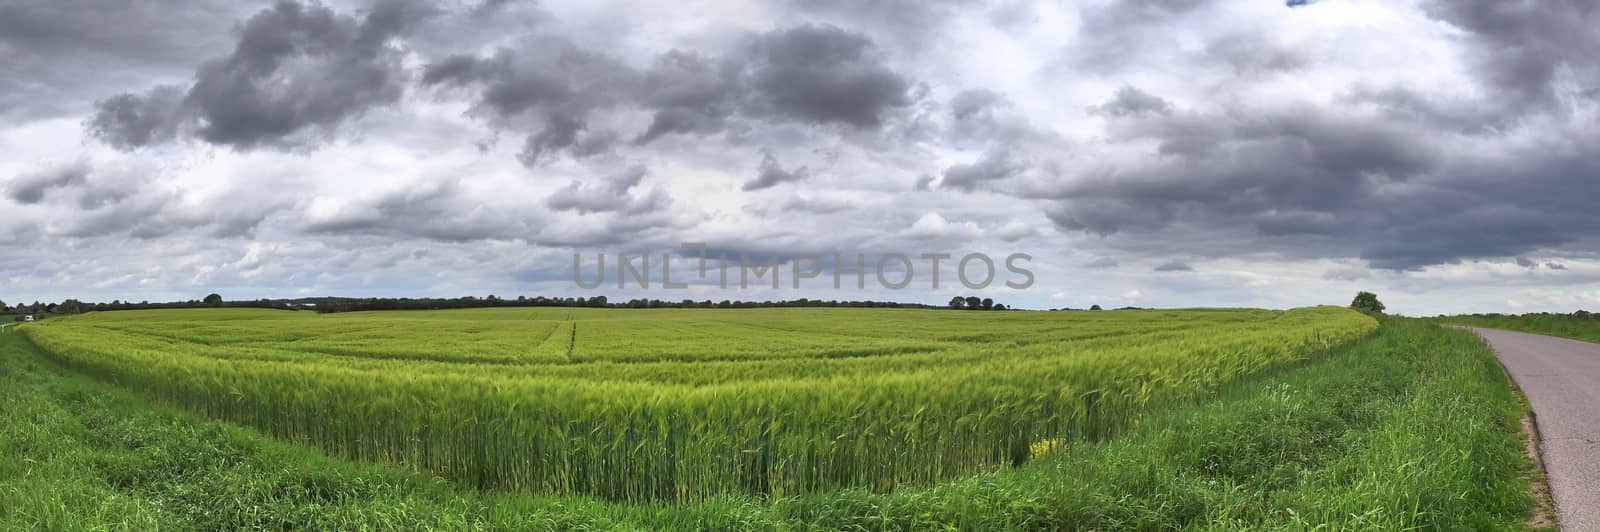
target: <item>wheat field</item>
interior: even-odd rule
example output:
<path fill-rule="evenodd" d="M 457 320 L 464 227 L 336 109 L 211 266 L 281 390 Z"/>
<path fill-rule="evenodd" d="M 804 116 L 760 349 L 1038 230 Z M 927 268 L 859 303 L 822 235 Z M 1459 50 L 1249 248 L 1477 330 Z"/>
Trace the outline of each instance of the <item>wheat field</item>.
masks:
<path fill-rule="evenodd" d="M 1200 402 L 1231 383 L 1312 357 L 1375 331 L 1375 320 L 1347 309 L 1317 307 L 1282 311 L 1232 309 L 1042 312 L 973 312 L 891 309 L 655 309 L 525 308 L 323 314 L 255 309 L 204 309 L 110 312 L 36 324 L 21 331 L 61 364 L 161 401 L 349 458 L 404 466 L 471 486 L 555 494 L 581 494 L 621 501 L 689 500 L 730 493 L 783 496 L 853 487 L 884 492 L 1022 464 L 1036 455 L 1111 436 L 1161 408 Z"/>

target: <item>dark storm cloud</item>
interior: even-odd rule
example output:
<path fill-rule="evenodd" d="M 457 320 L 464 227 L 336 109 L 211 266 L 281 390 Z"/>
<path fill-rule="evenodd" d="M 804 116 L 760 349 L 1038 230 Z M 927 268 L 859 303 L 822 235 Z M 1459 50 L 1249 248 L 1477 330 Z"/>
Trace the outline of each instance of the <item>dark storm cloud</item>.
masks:
<path fill-rule="evenodd" d="M 101 101 L 89 123 L 89 132 L 116 147 L 128 149 L 169 140 L 175 132 L 190 132 L 207 142 L 244 149 L 297 144 L 293 136 L 312 129 L 329 130 L 373 107 L 394 103 L 402 95 L 407 78 L 401 66 L 401 53 L 389 41 L 432 14 L 432 10 L 418 3 L 395 0 L 380 2 L 363 17 L 341 15 L 324 6 L 284 0 L 252 16 L 240 26 L 233 52 L 199 66 L 180 103 L 171 87 L 158 87 L 142 94 L 124 93 Z"/>
<path fill-rule="evenodd" d="M 1494 0 L 1432 0 L 1426 4 L 1426 11 L 1431 16 L 1470 32 L 1471 55 L 1485 85 L 1505 92 L 1513 105 L 1533 103 L 1547 104 L 1557 102 L 1559 83 L 1557 79 L 1565 69 L 1581 85 L 1578 90 L 1592 89 L 1600 84 L 1600 65 L 1595 59 L 1600 53 L 1600 11 L 1593 3 L 1585 0 L 1552 0 L 1532 4 Z"/>
<path fill-rule="evenodd" d="M 1229 240 L 1282 254 L 1325 257 L 1358 256 L 1375 269 L 1408 270 L 1478 258 L 1511 257 L 1566 245 L 1600 229 L 1600 218 L 1592 209 L 1600 194 L 1591 184 L 1600 179 L 1600 164 L 1587 154 L 1600 147 L 1586 125 L 1561 126 L 1558 130 L 1531 132 L 1539 140 L 1508 143 L 1480 140 L 1460 147 L 1442 143 L 1424 127 L 1348 110 L 1334 108 L 1246 112 L 1134 119 L 1112 126 L 1126 140 L 1156 141 L 1161 147 L 1153 156 L 1116 165 L 1116 178 L 1095 178 L 1091 172 L 1066 189 L 1049 216 L 1061 229 L 1099 234 L 1128 234 L 1130 243 L 1151 235 L 1146 251 L 1179 249 L 1203 255 L 1230 249 Z M 1160 234 L 1191 235 L 1161 239 Z"/>
<path fill-rule="evenodd" d="M 1566 227 L 1562 220 L 1543 213 L 1520 208 L 1496 206 L 1443 215 L 1426 221 L 1406 223 L 1400 219 L 1395 227 L 1379 232 L 1359 255 L 1375 268 L 1403 270 L 1419 268 L 1428 265 L 1458 262 L 1462 259 L 1480 257 L 1499 257 L 1529 252 L 1570 242 L 1581 234 L 1574 229 Z"/>
<path fill-rule="evenodd" d="M 911 102 L 910 82 L 883 64 L 881 56 L 869 38 L 837 27 L 806 25 L 765 34 L 757 40 L 752 59 L 753 85 L 774 111 L 785 116 L 818 123 L 839 123 L 864 128 L 874 128 L 880 125 L 891 110 L 908 106 Z"/>
<path fill-rule="evenodd" d="M 659 56 L 645 76 L 644 103 L 654 110 L 652 120 L 647 130 L 635 140 L 639 143 L 647 143 L 669 133 L 710 133 L 722 130 L 729 117 L 736 111 L 740 96 L 740 65 L 736 62 L 715 60 L 696 53 L 673 50 Z"/>
<path fill-rule="evenodd" d="M 592 113 L 627 102 L 638 85 L 638 74 L 614 58 L 583 49 L 562 37 L 543 36 L 527 39 L 514 48 L 501 48 L 489 57 L 456 55 L 424 67 L 421 84 L 448 90 L 467 90 L 474 99 L 474 112 L 498 126 L 531 130 L 518 158 L 527 166 L 535 166 L 563 153 L 581 157 L 607 152 L 614 143 L 616 133 L 590 130 L 589 123 Z"/>
<path fill-rule="evenodd" d="M 1184 112 L 1127 114 L 1112 121 L 1109 128 L 1116 140 L 1154 142 L 1158 147 L 1155 156 L 1128 162 L 1102 178 L 1091 172 L 1061 192 L 1062 204 L 1046 214 L 1062 229 L 1106 235 L 1127 231 L 1149 232 L 1179 224 L 1206 227 L 1219 232 L 1246 231 L 1265 236 L 1341 236 L 1372 233 L 1389 221 L 1416 223 L 1398 212 L 1370 211 L 1404 206 L 1384 191 L 1434 171 L 1441 165 L 1436 149 L 1405 128 L 1374 119 L 1314 108 L 1290 108 L 1271 111 L 1233 111 L 1211 114 Z M 1364 255 L 1378 267 L 1408 267 L 1448 258 L 1432 253 L 1374 244 Z M 1408 206 L 1414 213 L 1450 210 L 1429 195 Z"/>
<path fill-rule="evenodd" d="M 584 49 L 564 38 L 552 36 L 539 36 L 526 39 L 514 47 L 502 47 L 489 56 L 456 55 L 424 67 L 421 81 L 425 86 L 462 87 L 475 91 L 475 111 L 497 120 L 508 121 L 529 115 L 567 116 L 574 119 L 585 116 L 594 109 L 614 104 L 623 99 L 636 84 L 636 73 L 614 58 Z"/>
<path fill-rule="evenodd" d="M 1015 160 L 1009 152 L 1002 150 L 994 150 L 987 153 L 977 162 L 952 165 L 943 172 L 943 177 L 939 184 L 941 188 L 955 189 L 969 192 L 979 188 L 988 183 L 1005 179 L 1016 175 L 1025 169 L 1025 165 Z"/>
<path fill-rule="evenodd" d="M 29 173 L 16 176 L 4 187 L 5 195 L 16 202 L 26 204 L 35 204 L 41 202 L 49 190 L 84 184 L 91 168 L 87 161 L 79 160 L 67 164 L 46 168 Z"/>
<path fill-rule="evenodd" d="M 770 188 L 782 183 L 804 181 L 809 175 L 809 169 L 803 166 L 790 170 L 786 170 L 770 151 L 763 150 L 761 161 L 756 178 L 743 184 L 742 189 L 746 191 L 752 191 Z"/>
<path fill-rule="evenodd" d="M 583 48 L 567 39 L 547 35 L 529 38 L 484 57 L 462 54 L 447 57 L 423 67 L 420 83 L 444 92 L 464 91 L 475 101 L 474 112 L 499 126 L 530 132 L 520 156 L 531 167 L 563 153 L 579 157 L 612 151 L 618 138 L 631 136 L 633 145 L 645 145 L 669 135 L 707 135 L 720 133 L 736 122 L 755 128 L 779 122 L 842 126 L 865 130 L 878 129 L 893 113 L 912 104 L 911 82 L 885 65 L 883 55 L 868 37 L 833 26 L 804 25 L 750 36 L 740 45 L 719 56 L 674 49 L 657 55 L 649 68 L 640 70 L 608 55 Z M 619 109 L 648 111 L 651 120 L 645 130 L 627 134 L 594 126 L 595 114 Z"/>

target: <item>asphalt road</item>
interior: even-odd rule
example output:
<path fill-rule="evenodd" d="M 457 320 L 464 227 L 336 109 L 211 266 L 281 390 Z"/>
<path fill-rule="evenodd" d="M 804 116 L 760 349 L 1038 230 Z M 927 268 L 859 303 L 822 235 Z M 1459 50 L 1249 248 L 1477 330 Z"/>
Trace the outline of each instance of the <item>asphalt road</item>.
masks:
<path fill-rule="evenodd" d="M 1475 328 L 1476 332 L 1489 342 L 1514 380 L 1527 396 L 1538 427 L 1540 448 L 1556 509 L 1558 525 L 1565 531 L 1600 531 L 1600 344 L 1525 333 Z"/>

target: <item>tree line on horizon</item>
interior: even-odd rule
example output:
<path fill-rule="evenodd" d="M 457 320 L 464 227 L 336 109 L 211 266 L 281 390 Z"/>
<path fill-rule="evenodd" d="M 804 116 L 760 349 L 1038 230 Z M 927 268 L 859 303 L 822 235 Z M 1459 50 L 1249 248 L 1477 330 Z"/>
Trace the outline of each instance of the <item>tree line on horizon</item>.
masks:
<path fill-rule="evenodd" d="M 828 300 L 804 298 L 777 301 L 703 300 L 684 299 L 676 301 L 637 298 L 615 303 L 605 296 L 573 297 L 520 296 L 512 298 L 466 296 L 455 298 L 385 298 L 313 297 L 286 299 L 224 300 L 220 294 L 212 293 L 201 299 L 169 302 L 129 301 L 114 300 L 110 302 L 86 303 L 74 299 L 48 304 L 38 302 L 8 308 L 0 301 L 0 309 L 20 316 L 28 314 L 74 314 L 93 311 L 221 307 L 238 308 L 265 308 L 291 310 L 310 310 L 320 313 L 389 310 L 430 310 L 506 307 L 660 308 L 758 308 L 811 307 L 955 309 L 968 310 L 1011 310 L 1007 306 L 973 296 L 955 298 L 946 306 L 886 301 L 862 300 Z"/>

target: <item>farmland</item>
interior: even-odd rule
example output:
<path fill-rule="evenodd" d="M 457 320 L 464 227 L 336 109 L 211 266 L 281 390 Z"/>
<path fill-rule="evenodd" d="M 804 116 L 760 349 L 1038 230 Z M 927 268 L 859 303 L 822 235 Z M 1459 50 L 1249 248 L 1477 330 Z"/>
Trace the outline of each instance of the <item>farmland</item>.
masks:
<path fill-rule="evenodd" d="M 581 494 L 617 501 L 689 500 L 730 493 L 777 497 L 856 487 L 880 492 L 1020 465 L 1046 449 L 1115 435 L 1155 410 L 1201 401 L 1233 381 L 1304 360 L 1367 335 L 1377 326 L 1371 318 L 1335 307 L 1286 311 L 1234 310 L 1014 313 L 855 309 L 649 310 L 597 309 L 496 309 L 332 314 L 245 309 L 168 310 L 97 313 L 23 328 L 24 333 L 58 363 L 154 399 L 355 460 L 393 464 L 474 487 L 546 494 Z"/>
<path fill-rule="evenodd" d="M 0 529 L 103 530 L 203 529 L 626 530 L 735 530 L 1408 529 L 1421 530 L 1518 529 L 1532 507 L 1525 478 L 1531 473 L 1515 428 L 1521 409 L 1490 350 L 1470 333 L 1401 318 L 1385 318 L 1375 332 L 1299 362 L 1282 363 L 1218 386 L 1209 397 L 1150 404 L 1114 438 L 1088 438 L 1048 449 L 1023 464 L 890 491 L 854 488 L 793 495 L 753 495 L 739 491 L 691 501 L 620 504 L 591 497 L 479 488 L 400 464 L 345 460 L 316 447 L 199 414 L 190 404 L 164 404 L 129 379 L 117 387 L 64 366 L 62 354 L 45 352 L 14 331 L 0 336 L 0 456 Z M 1151 313 L 1178 320 L 1213 313 L 1269 325 L 1292 316 L 1258 311 L 1187 311 Z M 160 321 L 155 314 L 111 313 L 70 318 L 50 327 L 130 320 Z M 1050 320 L 1124 321 L 1124 327 L 1161 323 L 1107 314 L 1048 315 Z M 329 318 L 279 312 L 284 321 Z M 405 316 L 383 315 L 339 319 L 395 319 Z M 1046 319 L 1002 312 L 1010 319 Z M 1352 315 L 1330 312 L 1333 322 Z"/>

